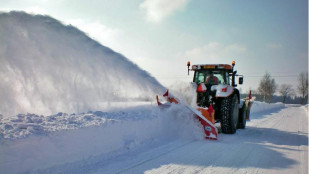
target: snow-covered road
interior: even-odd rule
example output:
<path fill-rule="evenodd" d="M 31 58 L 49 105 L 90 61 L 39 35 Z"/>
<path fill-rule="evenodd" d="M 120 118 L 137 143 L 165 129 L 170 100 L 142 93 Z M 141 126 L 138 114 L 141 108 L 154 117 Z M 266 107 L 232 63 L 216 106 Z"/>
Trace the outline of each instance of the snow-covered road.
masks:
<path fill-rule="evenodd" d="M 41 135 L 31 141 L 31 137 L 19 140 L 10 141 L 2 143 L 0 149 L 0 155 L 5 158 L 0 159 L 0 173 L 26 173 L 128 173 L 245 173 L 308 173 L 308 113 L 307 108 L 297 106 L 277 104 L 273 104 L 272 107 L 262 103 L 256 103 L 252 110 L 252 119 L 244 130 L 237 130 L 237 133 L 233 135 L 219 134 L 219 138 L 217 141 L 196 139 L 185 136 L 177 136 L 171 139 L 167 136 L 163 138 L 158 138 L 173 129 L 162 129 L 160 134 L 152 131 L 148 131 L 147 127 L 152 130 L 162 122 L 157 122 L 154 118 L 149 119 L 133 121 L 133 125 L 137 130 L 145 132 L 139 134 L 135 132 L 138 136 L 130 139 L 130 133 L 122 133 L 115 131 L 115 136 L 126 140 L 124 148 L 120 148 L 122 143 L 114 137 L 105 136 L 103 131 L 99 129 L 85 129 L 86 131 L 82 129 L 73 130 L 74 134 L 65 132 L 59 138 L 49 138 L 49 141 L 45 141 L 47 136 Z M 60 162 L 54 159 L 60 158 L 59 154 L 51 154 L 58 150 L 48 148 L 78 147 L 71 144 L 82 142 L 75 139 L 64 141 L 69 138 L 74 137 L 80 138 L 87 137 L 88 145 L 82 144 L 86 148 L 81 151 L 67 150 L 75 153 L 63 152 L 67 158 L 62 158 Z M 100 131 L 111 143 L 109 147 L 105 142 L 97 141 L 106 150 L 91 149 L 89 143 L 92 139 L 89 135 Z M 30 154 L 28 144 L 37 148 L 32 150 Z M 17 161 L 29 160 L 27 162 L 19 165 Z M 153 135 L 154 139 L 144 138 L 149 135 Z M 153 122 L 154 127 L 149 127 L 149 121 Z M 12 150 L 19 150 L 23 155 L 18 154 Z M 183 129 L 185 125 L 180 125 L 178 129 Z M 51 145 L 50 139 L 57 145 Z M 42 143 L 39 145 L 35 145 L 36 141 Z M 128 130 L 133 128 L 129 126 L 125 128 Z M 115 149 L 117 150 L 110 151 L 106 148 Z M 44 155 L 51 158 L 45 160 Z M 140 127 L 139 121 L 145 126 Z M 70 142 L 69 146 L 63 142 Z M 31 162 L 31 155 L 35 157 Z M 17 156 L 9 157 L 10 154 Z M 39 161 L 34 161 L 38 159 L 42 159 Z M 19 141 L 23 143 L 15 143 Z M 114 145 L 119 147 L 111 147 Z"/>

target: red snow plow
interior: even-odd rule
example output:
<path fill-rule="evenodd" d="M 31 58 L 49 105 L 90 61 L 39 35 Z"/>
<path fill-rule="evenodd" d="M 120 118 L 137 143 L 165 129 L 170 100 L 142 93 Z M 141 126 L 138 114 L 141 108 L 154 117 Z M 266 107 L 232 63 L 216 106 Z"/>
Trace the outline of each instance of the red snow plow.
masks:
<path fill-rule="evenodd" d="M 212 64 L 194 65 L 189 70 L 190 62 L 187 63 L 188 69 L 188 75 L 190 70 L 195 72 L 194 75 L 193 82 L 196 86 L 197 102 L 198 107 L 194 109 L 190 106 L 182 103 L 174 97 L 168 94 L 168 90 L 163 96 L 169 101 L 163 104 L 159 100 L 158 96 L 156 97 L 158 105 L 163 108 L 169 107 L 171 103 L 181 104 L 192 112 L 192 113 L 200 122 L 203 126 L 205 133 L 205 139 L 217 139 L 218 135 L 218 128 L 220 129 L 222 133 L 229 134 L 234 134 L 237 129 L 244 129 L 246 125 L 246 120 L 250 120 L 250 109 L 253 101 L 251 99 L 251 90 L 248 97 L 240 100 L 240 95 L 235 83 L 235 78 L 239 76 L 239 84 L 243 83 L 243 75 L 237 75 L 237 71 L 234 71 L 235 61 L 233 61 L 232 65 L 226 64 Z M 214 124 L 219 123 L 221 125 L 217 128 Z"/>
<path fill-rule="evenodd" d="M 193 113 L 191 114 L 194 115 L 200 122 L 203 126 L 205 133 L 206 136 L 204 137 L 207 139 L 212 139 L 216 140 L 218 136 L 218 130 L 216 126 L 213 124 L 215 124 L 214 117 L 214 111 L 211 105 L 207 108 L 204 108 L 200 107 L 196 109 L 192 108 L 192 107 L 185 104 L 180 103 L 176 98 L 172 97 L 169 96 L 168 91 L 162 96 L 166 97 L 166 98 L 168 102 L 163 104 L 160 102 L 158 96 L 156 96 L 156 99 L 159 107 L 165 108 L 170 107 L 170 104 L 173 103 L 177 104 L 181 104 Z"/>

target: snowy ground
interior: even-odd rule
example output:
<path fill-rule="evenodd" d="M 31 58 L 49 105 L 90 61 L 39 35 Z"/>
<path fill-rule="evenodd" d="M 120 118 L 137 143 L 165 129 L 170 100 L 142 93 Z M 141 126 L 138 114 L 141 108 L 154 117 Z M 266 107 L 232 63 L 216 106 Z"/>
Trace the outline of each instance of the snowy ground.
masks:
<path fill-rule="evenodd" d="M 201 128 L 194 118 L 188 117 L 186 111 L 177 105 L 164 112 L 151 104 L 106 112 L 99 111 L 82 114 L 69 114 L 61 113 L 49 116 L 40 116 L 31 114 L 19 115 L 14 118 L 2 118 L 0 124 L 0 173 L 308 173 L 308 111 L 306 107 L 280 104 L 269 104 L 255 102 L 251 112 L 251 121 L 247 123 L 247 128 L 243 130 L 237 130 L 237 134 L 231 135 L 219 134 L 218 141 L 204 140 Z M 181 110 L 181 114 L 174 114 Z"/>

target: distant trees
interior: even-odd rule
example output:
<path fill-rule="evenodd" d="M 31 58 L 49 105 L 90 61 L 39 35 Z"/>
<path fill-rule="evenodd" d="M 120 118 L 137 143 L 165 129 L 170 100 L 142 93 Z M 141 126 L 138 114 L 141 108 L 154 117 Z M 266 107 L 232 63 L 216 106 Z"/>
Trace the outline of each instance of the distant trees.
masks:
<path fill-rule="evenodd" d="M 298 79 L 298 83 L 297 90 L 300 95 L 301 95 L 302 99 L 301 103 L 304 104 L 308 102 L 308 74 L 306 73 L 300 73 Z"/>
<path fill-rule="evenodd" d="M 271 102 L 278 102 L 282 101 L 283 103 L 298 104 L 306 104 L 309 102 L 308 93 L 308 74 L 309 73 L 305 72 L 299 74 L 297 84 L 290 84 L 285 84 L 277 85 L 274 78 L 272 78 L 269 72 L 266 72 L 261 79 L 258 87 L 257 90 L 251 89 L 252 93 L 252 97 L 253 95 L 257 101 L 262 101 L 270 103 Z M 245 97 L 249 94 L 243 94 L 243 97 Z M 279 92 L 275 96 L 276 91 Z M 293 89 L 293 85 L 295 85 L 295 88 Z"/>
<path fill-rule="evenodd" d="M 263 76 L 261 80 L 258 88 L 258 92 L 264 97 L 264 101 L 270 103 L 273 96 L 276 91 L 277 87 L 276 82 L 275 84 L 275 79 L 271 78 L 271 77 L 270 73 L 266 72 L 264 76 Z"/>
<path fill-rule="evenodd" d="M 279 89 L 279 92 L 283 99 L 282 103 L 283 102 L 284 103 L 286 102 L 286 98 L 289 96 L 291 96 L 295 94 L 294 89 L 293 90 L 292 85 L 288 84 L 282 84 Z"/>

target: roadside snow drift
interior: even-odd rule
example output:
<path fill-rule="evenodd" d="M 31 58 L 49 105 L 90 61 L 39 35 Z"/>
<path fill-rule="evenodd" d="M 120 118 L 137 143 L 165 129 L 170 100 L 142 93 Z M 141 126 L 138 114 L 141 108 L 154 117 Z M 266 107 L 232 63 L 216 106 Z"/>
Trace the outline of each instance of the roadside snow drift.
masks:
<path fill-rule="evenodd" d="M 153 98 L 155 93 L 164 93 L 164 88 L 158 82 L 145 71 L 141 69 L 122 55 L 102 45 L 88 37 L 85 33 L 70 25 L 66 26 L 60 22 L 48 16 L 36 15 L 31 15 L 21 12 L 12 12 L 8 13 L 0 13 L 0 114 L 7 115 L 14 115 L 27 112 L 48 115 L 63 112 L 71 113 L 76 112 L 85 112 L 100 108 L 103 102 L 143 99 Z"/>
<path fill-rule="evenodd" d="M 194 117 L 189 115 L 191 112 L 178 105 L 172 105 L 171 107 L 163 111 L 156 106 L 142 106 L 136 107 L 122 111 L 106 112 L 98 111 L 85 114 L 70 115 L 63 113 L 44 117 L 32 114 L 18 115 L 14 117 L 2 119 L 0 125 L 0 173 L 16 173 L 33 172 L 37 170 L 94 157 L 99 155 L 107 158 L 130 151 L 145 144 L 159 143 L 163 141 L 171 141 L 176 139 L 195 140 L 203 140 L 204 134 L 202 127 Z"/>
<path fill-rule="evenodd" d="M 251 111 L 253 113 L 258 113 L 267 111 L 268 112 L 272 110 L 281 109 L 279 108 L 284 108 L 285 106 L 285 104 L 278 102 L 280 103 L 272 104 L 274 103 L 270 104 L 264 103 L 265 102 L 254 101 Z"/>

